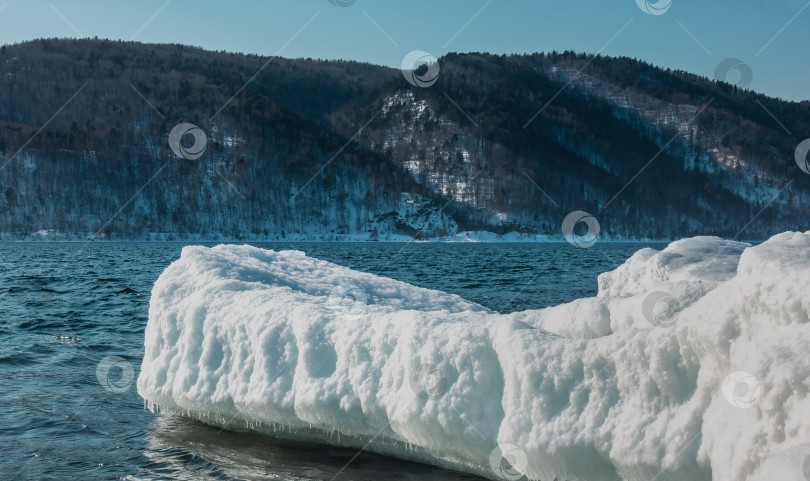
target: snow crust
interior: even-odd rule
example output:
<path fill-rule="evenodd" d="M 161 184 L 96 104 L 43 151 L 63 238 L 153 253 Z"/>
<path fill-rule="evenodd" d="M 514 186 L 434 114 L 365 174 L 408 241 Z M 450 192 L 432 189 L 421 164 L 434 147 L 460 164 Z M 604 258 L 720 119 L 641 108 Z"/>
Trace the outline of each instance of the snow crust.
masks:
<path fill-rule="evenodd" d="M 349 446 L 450 467 L 494 479 L 591 480 L 687 480 L 804 479 L 810 441 L 810 233 L 782 233 L 757 246 L 705 237 L 674 241 L 665 250 L 642 249 L 614 271 L 600 275 L 598 296 L 540 310 L 501 315 L 456 296 L 344 268 L 294 251 L 275 252 L 247 246 L 187 247 L 153 286 L 138 392 L 151 407 L 190 415 L 211 424 Z"/>

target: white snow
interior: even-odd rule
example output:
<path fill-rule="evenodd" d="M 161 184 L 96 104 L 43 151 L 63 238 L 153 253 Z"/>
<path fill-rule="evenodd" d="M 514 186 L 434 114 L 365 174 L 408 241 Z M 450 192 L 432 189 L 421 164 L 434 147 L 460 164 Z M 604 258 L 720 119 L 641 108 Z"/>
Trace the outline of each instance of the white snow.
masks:
<path fill-rule="evenodd" d="M 622 265 L 613 271 L 602 274 L 598 279 L 599 290 L 596 297 L 579 299 L 570 303 L 552 307 L 538 311 L 529 311 L 513 314 L 515 319 L 559 335 L 580 339 L 587 339 L 605 336 L 621 329 L 660 326 L 665 327 L 677 321 L 681 311 L 701 298 L 720 283 L 734 276 L 740 255 L 749 244 L 723 240 L 713 237 L 698 237 L 674 242 L 661 251 L 645 248 L 638 251 Z M 654 310 L 644 313 L 645 302 Z"/>
<path fill-rule="evenodd" d="M 598 296 L 542 310 L 500 315 L 456 296 L 346 269 L 293 251 L 274 252 L 247 246 L 186 247 L 181 258 L 166 269 L 153 288 L 138 390 L 151 406 L 186 414 L 216 425 L 356 447 L 471 472 L 493 479 L 548 479 L 611 480 L 780 479 L 804 481 L 802 471 L 810 450 L 810 312 L 810 233 L 782 233 L 757 246 L 703 237 L 675 242 L 661 252 L 643 248 L 618 269 L 600 276 Z M 503 454 L 515 467 L 500 463 Z"/>

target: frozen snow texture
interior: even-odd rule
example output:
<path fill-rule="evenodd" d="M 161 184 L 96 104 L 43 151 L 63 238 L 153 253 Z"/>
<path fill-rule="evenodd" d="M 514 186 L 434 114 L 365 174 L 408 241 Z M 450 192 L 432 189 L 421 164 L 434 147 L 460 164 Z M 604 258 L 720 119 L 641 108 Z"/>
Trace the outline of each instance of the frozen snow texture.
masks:
<path fill-rule="evenodd" d="M 646 248 L 640 250 L 615 270 L 600 275 L 598 281 L 599 290 L 596 297 L 579 299 L 573 302 L 537 311 L 529 311 L 515 314 L 515 318 L 539 328 L 567 337 L 586 339 L 604 336 L 625 328 L 647 328 L 657 325 L 665 326 L 678 321 L 678 313 L 695 302 L 720 283 L 734 277 L 740 255 L 749 244 L 723 240 L 713 237 L 698 237 L 673 242 L 662 251 Z M 643 311 L 645 300 L 653 304 L 657 297 L 663 302 L 657 305 L 653 313 Z"/>
<path fill-rule="evenodd" d="M 269 432 L 280 429 L 279 435 L 356 446 L 383 453 L 431 462 L 497 479 L 517 479 L 489 459 L 496 448 L 526 455 L 523 470 L 529 479 L 631 480 L 708 479 L 803 479 L 803 461 L 810 452 L 810 306 L 810 233 L 782 233 L 755 247 L 714 238 L 695 238 L 675 242 L 661 252 L 643 248 L 618 269 L 600 276 L 598 296 L 542 310 L 500 315 L 456 296 L 354 271 L 291 251 L 273 252 L 247 246 L 186 247 L 180 259 L 167 268 L 153 288 L 138 391 L 151 405 L 188 414 L 213 424 Z"/>

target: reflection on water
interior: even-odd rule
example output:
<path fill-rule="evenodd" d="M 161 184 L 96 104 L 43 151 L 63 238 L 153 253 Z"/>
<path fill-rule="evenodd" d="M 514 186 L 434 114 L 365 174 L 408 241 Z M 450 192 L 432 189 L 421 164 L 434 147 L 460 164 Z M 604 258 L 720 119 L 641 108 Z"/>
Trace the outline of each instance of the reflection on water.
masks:
<path fill-rule="evenodd" d="M 164 413 L 156 416 L 156 426 L 148 435 L 148 445 L 144 453 L 150 461 L 144 470 L 153 476 L 164 475 L 182 481 L 241 479 L 246 481 L 273 480 L 381 480 L 480 480 L 481 478 L 445 470 L 424 464 L 404 461 L 367 452 L 358 455 L 358 450 L 275 439 L 255 434 L 224 431 L 181 416 Z"/>

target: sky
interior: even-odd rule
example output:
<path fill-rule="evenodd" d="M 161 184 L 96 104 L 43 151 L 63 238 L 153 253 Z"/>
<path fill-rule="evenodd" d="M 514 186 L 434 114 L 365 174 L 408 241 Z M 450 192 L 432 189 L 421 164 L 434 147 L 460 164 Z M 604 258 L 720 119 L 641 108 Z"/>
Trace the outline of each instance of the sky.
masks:
<path fill-rule="evenodd" d="M 530 53 L 568 50 L 638 58 L 665 68 L 680 69 L 714 78 L 717 66 L 730 57 L 748 65 L 753 75 L 750 89 L 790 100 L 810 100 L 810 0 L 368 0 L 235 0 L 231 1 L 195 0 L 0 0 L 0 45 L 47 37 L 93 37 L 141 41 L 148 43 L 179 43 L 217 50 L 294 57 L 359 60 L 399 68 L 408 53 L 417 49 L 438 57 L 448 52 Z M 741 73 L 733 69 L 725 79 L 735 84 Z"/>

